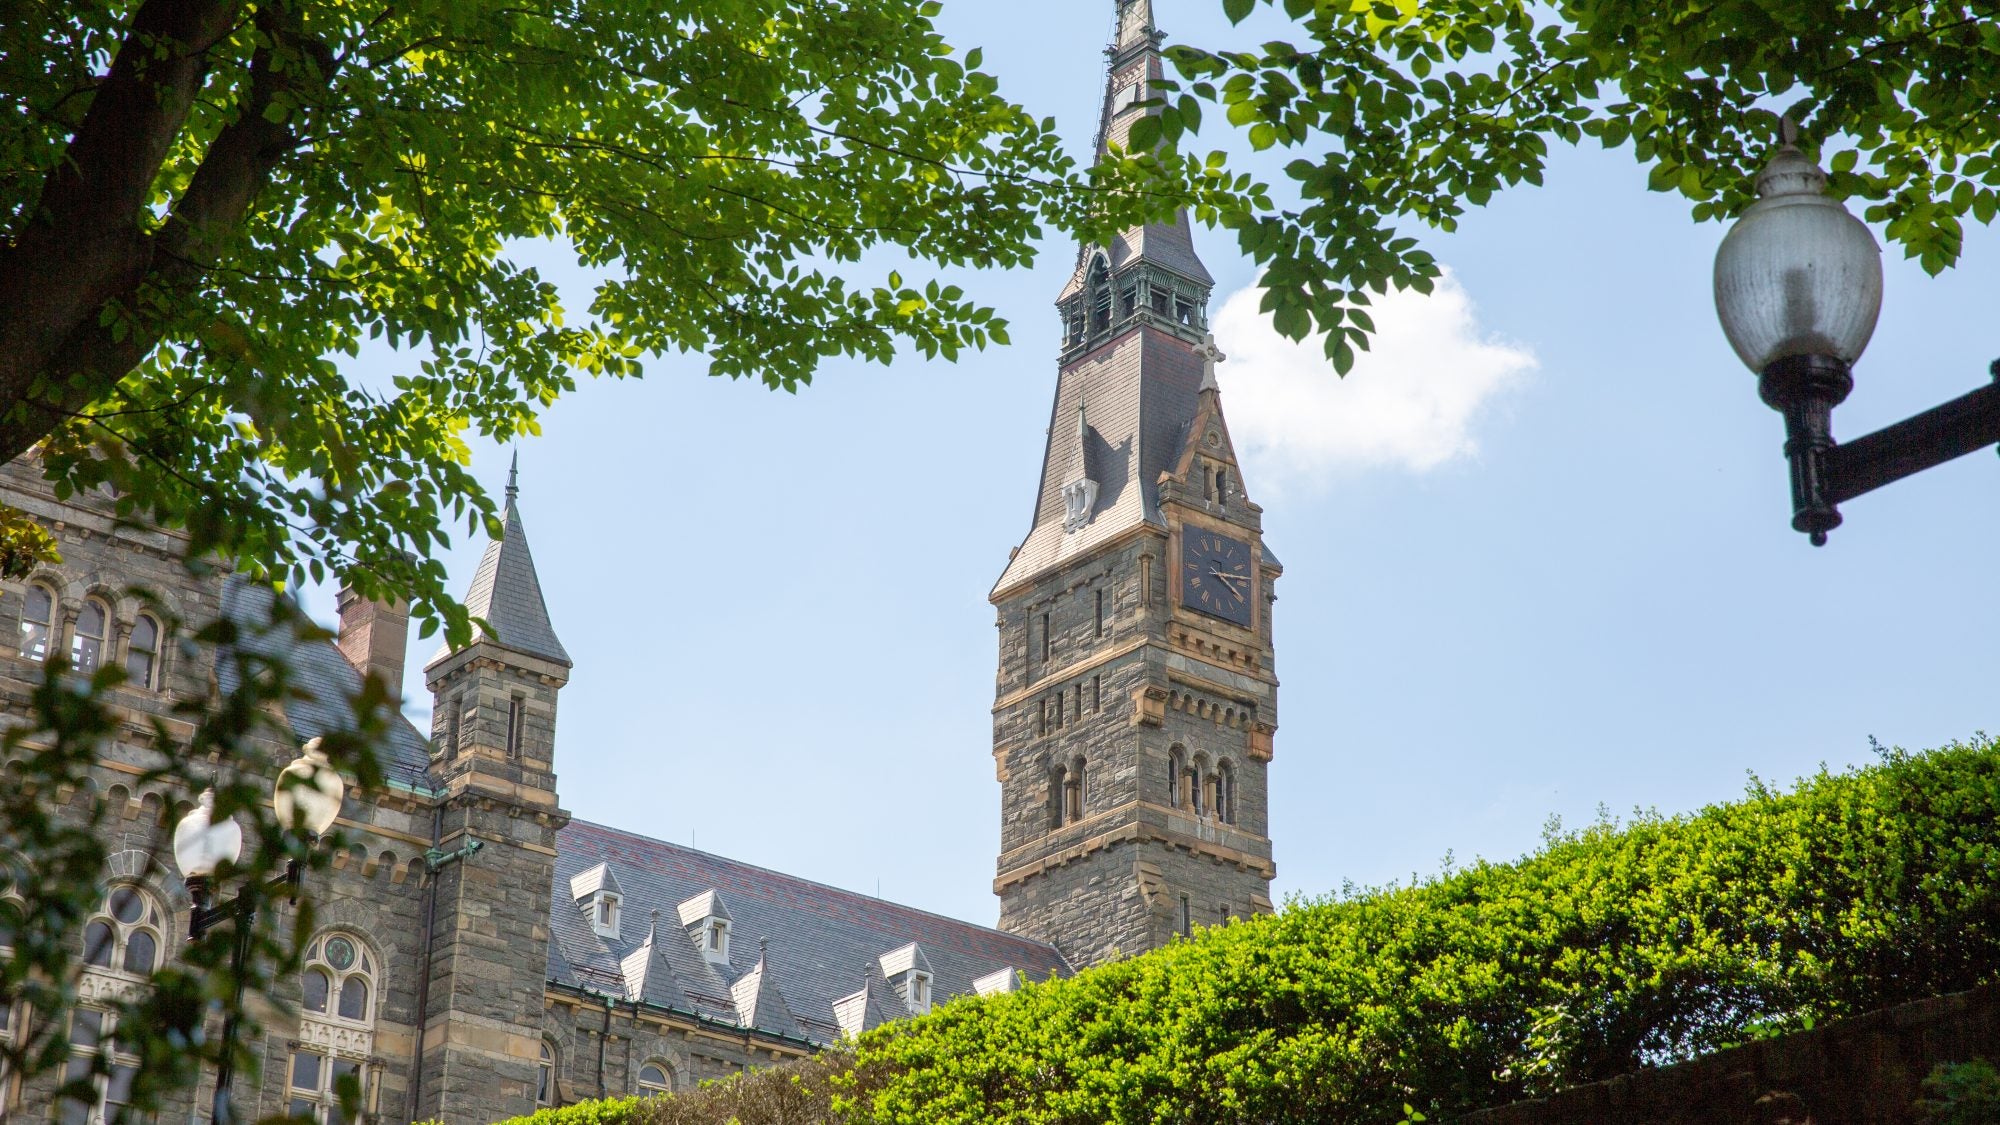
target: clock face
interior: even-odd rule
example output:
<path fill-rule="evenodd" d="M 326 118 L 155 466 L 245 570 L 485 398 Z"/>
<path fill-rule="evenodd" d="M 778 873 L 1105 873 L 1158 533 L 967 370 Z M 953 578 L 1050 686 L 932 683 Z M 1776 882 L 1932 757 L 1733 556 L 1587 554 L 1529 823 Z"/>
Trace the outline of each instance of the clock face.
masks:
<path fill-rule="evenodd" d="M 1250 549 L 1246 544 L 1217 533 L 1188 528 L 1183 530 L 1182 548 L 1181 601 L 1187 607 L 1245 627 L 1251 624 L 1254 579 L 1252 574 Z"/>

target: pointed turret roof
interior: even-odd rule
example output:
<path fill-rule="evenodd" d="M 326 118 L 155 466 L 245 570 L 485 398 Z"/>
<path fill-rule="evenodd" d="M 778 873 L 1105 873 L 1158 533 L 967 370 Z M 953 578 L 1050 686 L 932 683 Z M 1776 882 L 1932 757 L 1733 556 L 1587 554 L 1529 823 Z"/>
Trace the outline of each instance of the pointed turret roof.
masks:
<path fill-rule="evenodd" d="M 1165 76 L 1159 46 L 1164 37 L 1154 23 L 1152 0 L 1113 0 L 1117 7 L 1117 27 L 1112 45 L 1107 49 L 1108 63 L 1096 147 L 1099 158 L 1107 153 L 1112 142 L 1125 147 L 1132 123 L 1140 117 L 1158 113 L 1157 107 L 1139 111 L 1133 105 L 1153 98 L 1151 83 Z M 1171 220 L 1146 224 L 1121 233 L 1108 247 L 1080 246 L 1075 272 L 1057 299 L 1063 301 L 1081 291 L 1087 282 L 1090 262 L 1099 250 L 1105 253 L 1111 270 L 1116 273 L 1137 260 L 1160 266 L 1207 288 L 1215 283 L 1195 251 L 1185 212 Z"/>
<path fill-rule="evenodd" d="M 646 939 L 620 961 L 628 1000 L 637 1000 L 690 1011 L 692 1003 L 677 981 L 670 965 L 666 947 L 659 940 L 660 910 L 652 911 Z M 681 941 L 677 934 L 672 940 Z"/>
<path fill-rule="evenodd" d="M 485 640 L 508 650 L 570 667 L 572 662 L 552 627 L 518 507 L 518 453 L 509 474 L 502 517 L 503 538 L 489 542 L 464 601 L 473 618 L 485 621 L 483 628 L 475 623 L 474 640 Z M 432 662 L 450 653 L 447 645 Z"/>
<path fill-rule="evenodd" d="M 732 992 L 738 1014 L 738 1022 L 743 1027 L 796 1035 L 800 1032 L 799 1022 L 789 1008 L 773 974 L 768 971 L 768 952 L 760 938 L 760 955 L 755 967 L 735 982 Z"/>
<path fill-rule="evenodd" d="M 996 599 L 1063 562 L 1081 556 L 1140 525 L 1167 526 L 1159 506 L 1158 480 L 1177 465 L 1205 393 L 1213 388 L 1212 372 L 1198 351 L 1205 331 L 1207 299 L 1215 282 L 1195 253 L 1186 215 L 1129 229 L 1104 246 L 1081 245 L 1076 269 L 1057 302 L 1079 301 L 1102 256 L 1115 293 L 1130 292 L 1128 279 L 1146 273 L 1152 305 L 1117 310 L 1108 326 L 1066 344 L 1033 524 L 992 590 Z M 1162 36 L 1154 22 L 1152 0 L 1113 0 L 1117 22 L 1109 57 L 1098 143 L 1100 156 L 1128 138 L 1132 122 L 1159 109 L 1137 107 L 1153 97 L 1150 84 L 1163 78 Z M 1080 481 L 1096 485 L 1085 521 L 1067 518 L 1067 491 Z"/>

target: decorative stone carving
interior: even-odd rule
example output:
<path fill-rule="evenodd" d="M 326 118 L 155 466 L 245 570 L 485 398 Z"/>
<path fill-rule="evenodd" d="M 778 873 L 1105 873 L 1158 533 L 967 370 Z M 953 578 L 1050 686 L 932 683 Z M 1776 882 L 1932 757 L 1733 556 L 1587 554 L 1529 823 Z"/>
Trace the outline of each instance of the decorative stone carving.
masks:
<path fill-rule="evenodd" d="M 1062 493 L 1066 508 L 1064 526 L 1065 532 L 1074 532 L 1089 523 L 1099 490 L 1098 482 L 1085 478 L 1064 486 Z"/>
<path fill-rule="evenodd" d="M 299 1041 L 301 1045 L 348 1057 L 365 1059 L 373 1055 L 373 1029 L 342 1025 L 309 1018 L 301 1019 Z"/>
<path fill-rule="evenodd" d="M 145 982 L 137 979 L 86 971 L 81 977 L 78 984 L 78 1002 L 86 1004 L 110 1004 L 139 1001 L 147 991 Z"/>

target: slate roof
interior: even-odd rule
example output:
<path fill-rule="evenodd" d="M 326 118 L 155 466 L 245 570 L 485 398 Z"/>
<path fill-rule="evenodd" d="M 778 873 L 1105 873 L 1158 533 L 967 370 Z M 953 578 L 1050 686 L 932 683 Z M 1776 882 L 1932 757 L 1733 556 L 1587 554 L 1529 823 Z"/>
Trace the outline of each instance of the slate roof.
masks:
<path fill-rule="evenodd" d="M 975 982 L 1012 967 L 1030 980 L 1068 974 L 1071 970 L 1054 946 L 578 819 L 558 833 L 548 976 L 556 984 L 652 1002 L 727 1023 L 827 1044 L 842 1035 L 842 1015 L 852 1024 L 874 1005 L 876 1018 L 905 1014 L 902 1000 L 883 980 L 881 958 L 915 943 L 931 968 L 933 993 L 938 999 L 975 992 Z M 621 934 L 614 940 L 598 936 L 571 895 L 571 879 L 601 862 L 623 888 Z M 713 966 L 702 957 L 678 906 L 712 891 L 731 917 L 731 964 Z M 866 987 L 872 995 L 864 1002 L 835 1005 Z M 633 960 L 652 933 L 653 954 Z M 646 966 L 644 980 L 631 980 L 633 967 Z M 657 923 L 643 921 L 658 910 Z"/>
<path fill-rule="evenodd" d="M 1136 325 L 1065 366 L 1059 377 L 1032 528 L 994 587 L 997 593 L 1081 554 L 1143 522 L 1165 527 L 1158 505 L 1158 478 L 1177 463 L 1197 408 L 1204 364 L 1190 343 L 1159 331 L 1141 329 Z M 1090 475 L 1100 484 L 1090 523 L 1071 533 L 1064 530 L 1063 486 L 1083 474 L 1087 456 Z M 1088 425 L 1082 434 L 1074 421 L 1080 402 Z"/>
<path fill-rule="evenodd" d="M 310 693 L 311 698 L 286 700 L 282 705 L 288 722 L 302 740 L 340 729 L 352 729 L 353 717 L 348 701 L 361 688 L 361 675 L 331 640 L 304 640 L 288 627 L 271 628 L 271 615 L 278 593 L 246 576 L 232 573 L 223 579 L 221 614 L 238 625 L 241 650 L 285 659 L 296 682 Z M 388 779 L 418 788 L 430 788 L 428 739 L 399 713 L 389 725 L 383 768 Z M 224 653 L 216 661 L 217 682 L 224 693 L 236 690 L 240 683 L 235 662 Z"/>
<path fill-rule="evenodd" d="M 567 667 L 573 663 L 555 633 L 548 614 L 520 515 L 514 475 L 510 474 L 503 514 L 504 538 L 488 543 L 464 602 L 470 615 L 485 622 L 485 628 L 475 627 L 475 635 L 511 651 L 545 659 Z M 431 659 L 432 664 L 451 653 L 448 643 Z"/>

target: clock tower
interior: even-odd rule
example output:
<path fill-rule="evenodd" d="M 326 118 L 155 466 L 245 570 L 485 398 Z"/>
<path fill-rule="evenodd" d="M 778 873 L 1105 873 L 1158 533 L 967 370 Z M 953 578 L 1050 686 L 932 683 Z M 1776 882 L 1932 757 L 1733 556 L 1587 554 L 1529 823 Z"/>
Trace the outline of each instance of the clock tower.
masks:
<path fill-rule="evenodd" d="M 1195 928 L 1271 910 L 1272 851 L 1267 816 L 1267 784 L 1276 720 L 1271 611 L 1279 565 L 1262 540 L 1261 509 L 1249 499 L 1222 411 L 1206 311 L 1213 280 L 1196 255 L 1185 215 L 1127 231 L 1107 245 L 1081 247 L 1075 272 L 1057 299 L 1064 330 L 1058 378 L 1033 524 L 990 595 L 1001 636 L 993 748 L 1002 794 L 1002 830 L 995 889 L 1001 900 L 1000 928 L 1053 943 L 1078 967 L 1158 947 Z M 1099 146 L 1126 136 L 1162 66 L 1151 0 L 1115 0 L 1118 18 L 1100 123 Z"/>

